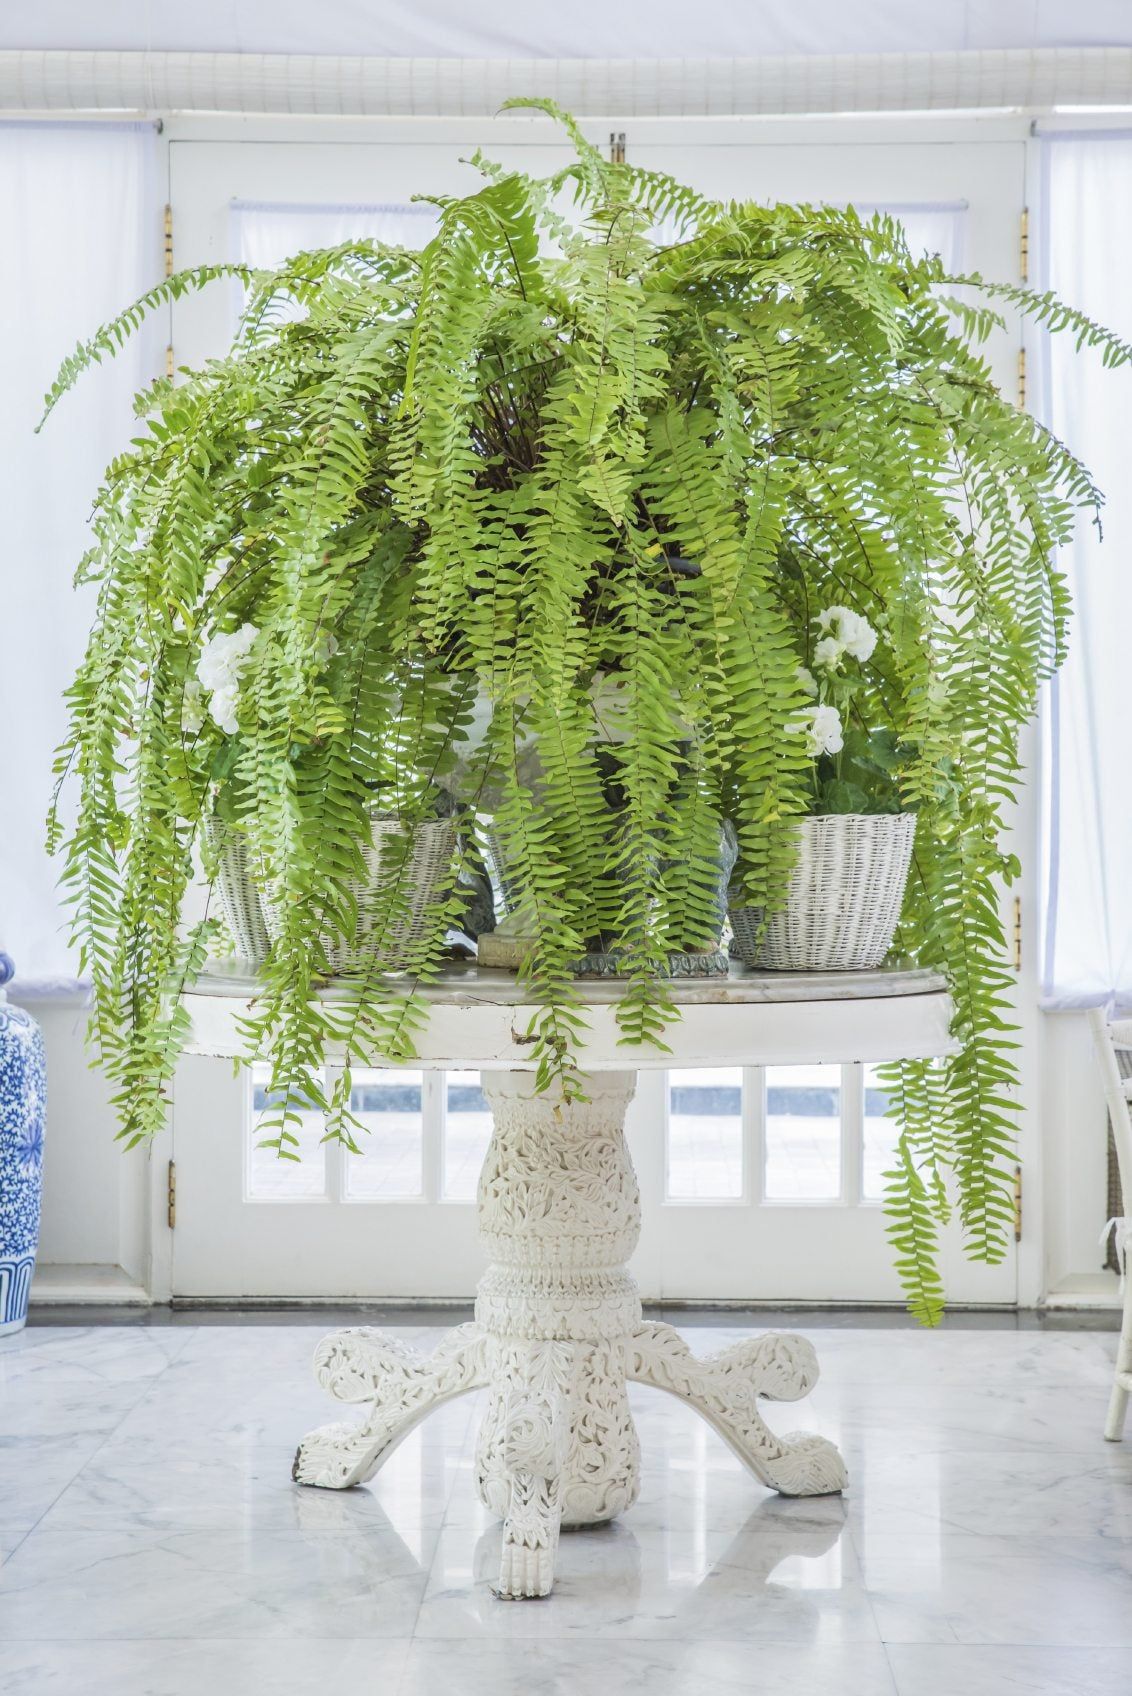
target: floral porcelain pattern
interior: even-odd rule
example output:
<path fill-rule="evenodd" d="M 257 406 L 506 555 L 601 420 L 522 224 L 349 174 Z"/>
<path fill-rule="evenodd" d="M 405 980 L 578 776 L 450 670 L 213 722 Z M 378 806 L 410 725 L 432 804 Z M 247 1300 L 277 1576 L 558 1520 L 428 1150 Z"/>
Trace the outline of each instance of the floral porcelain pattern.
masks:
<path fill-rule="evenodd" d="M 0 990 L 0 1332 L 18 1328 L 25 1319 L 39 1231 L 46 1092 L 46 1078 L 43 1039 L 36 1021 L 23 1009 L 9 1004 Z"/>

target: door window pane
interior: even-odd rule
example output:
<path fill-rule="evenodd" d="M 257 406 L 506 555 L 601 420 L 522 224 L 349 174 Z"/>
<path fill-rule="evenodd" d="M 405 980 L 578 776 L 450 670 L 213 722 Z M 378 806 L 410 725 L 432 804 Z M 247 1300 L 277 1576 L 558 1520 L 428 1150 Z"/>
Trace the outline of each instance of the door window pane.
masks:
<path fill-rule="evenodd" d="M 388 244 L 418 250 L 435 235 L 440 217 L 435 206 L 418 204 L 350 205 L 277 203 L 231 201 L 230 257 L 255 269 L 274 269 L 301 251 L 336 246 L 353 239 L 372 238 Z M 276 323 L 306 317 L 306 308 L 293 301 L 279 301 L 272 307 L 271 318 Z M 238 316 L 246 301 L 242 283 L 236 283 L 233 298 L 234 316 Z"/>
<path fill-rule="evenodd" d="M 841 1110 L 841 1067 L 828 1066 L 768 1067 L 766 1073 L 765 1196 L 778 1201 L 836 1200 L 840 1194 Z"/>
<path fill-rule="evenodd" d="M 422 1191 L 422 1106 L 423 1074 L 418 1070 L 355 1070 L 352 1081 L 351 1110 L 364 1129 L 354 1134 L 362 1151 L 359 1156 L 346 1152 L 346 1196 L 352 1200 L 399 1200 L 420 1198 Z"/>
<path fill-rule="evenodd" d="M 490 1108 L 482 1091 L 479 1072 L 453 1071 L 445 1075 L 445 1113 L 443 1195 L 446 1200 L 475 1201 L 479 1176 L 491 1137 L 492 1123 Z"/>
<path fill-rule="evenodd" d="M 957 271 L 962 268 L 967 207 L 958 203 L 889 203 L 857 203 L 856 209 L 862 218 L 869 218 L 875 213 L 888 214 L 903 226 L 904 234 L 913 258 L 937 254 L 948 271 Z"/>
<path fill-rule="evenodd" d="M 667 1197 L 673 1200 L 738 1200 L 743 1196 L 742 1070 L 738 1069 L 696 1069 L 675 1069 L 668 1073 Z"/>
<path fill-rule="evenodd" d="M 324 1127 L 321 1114 L 313 1110 L 301 1110 L 301 1122 L 297 1127 L 292 1121 L 287 1128 L 298 1138 L 298 1149 L 288 1145 L 300 1159 L 281 1158 L 276 1149 L 257 1146 L 265 1135 L 276 1135 L 274 1128 L 268 1130 L 261 1123 L 265 1111 L 275 1100 L 267 1095 L 271 1069 L 263 1064 L 255 1064 L 250 1068 L 247 1122 L 249 1141 L 247 1176 L 247 1198 L 252 1201 L 284 1201 L 323 1198 L 326 1185 L 326 1150 L 321 1141 Z"/>
<path fill-rule="evenodd" d="M 864 1088 L 862 1198 L 871 1201 L 882 1200 L 884 1193 L 884 1173 L 892 1168 L 898 1129 L 894 1120 L 886 1116 L 888 1098 L 877 1077 L 877 1067 L 868 1064 L 864 1069 Z"/>

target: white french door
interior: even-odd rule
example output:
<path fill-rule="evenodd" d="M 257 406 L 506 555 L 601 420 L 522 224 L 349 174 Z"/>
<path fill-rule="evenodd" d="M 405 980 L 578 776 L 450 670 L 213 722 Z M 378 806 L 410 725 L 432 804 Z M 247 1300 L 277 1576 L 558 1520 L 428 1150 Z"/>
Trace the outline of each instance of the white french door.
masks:
<path fill-rule="evenodd" d="M 361 1157 L 320 1141 L 320 1125 L 307 1123 L 301 1163 L 283 1162 L 253 1147 L 257 1074 L 234 1075 L 229 1062 L 189 1059 L 176 1079 L 173 1132 L 178 1218 L 172 1241 L 172 1294 L 188 1297 L 467 1297 L 482 1267 L 475 1232 L 474 1188 L 490 1124 L 475 1074 L 369 1073 L 356 1079 L 355 1107 L 372 1133 Z M 629 1143 L 641 1182 L 644 1227 L 634 1270 L 646 1298 L 881 1302 L 900 1299 L 879 1199 L 892 1134 L 872 1069 L 850 1066 L 642 1074 L 629 1118 Z M 543 173 L 566 161 L 568 152 L 548 125 L 518 119 L 507 123 L 383 125 L 356 140 L 312 139 L 309 128 L 294 140 L 172 139 L 169 150 L 175 260 L 179 267 L 235 257 L 266 264 L 299 247 L 329 244 L 356 232 L 422 245 L 432 217 L 411 195 L 464 192 L 479 180 L 463 159 L 478 145 L 500 162 Z M 816 126 L 817 141 L 801 127 L 655 123 L 634 125 L 629 156 L 723 198 L 792 199 L 888 208 L 904 219 L 911 241 L 943 253 L 948 263 L 1014 281 L 1025 174 L 1025 140 L 992 126 L 988 139 L 947 139 L 938 120 L 923 141 L 903 127 Z M 234 320 L 234 293 L 221 287 L 175 305 L 169 334 L 177 364 L 196 364 L 224 347 Z M 968 1266 L 951 1235 L 942 1250 L 949 1296 L 956 1301 L 1012 1302 L 1017 1291 L 1014 1255 L 996 1269 Z M 1015 379 L 1018 339 L 1012 333 L 991 350 L 1004 389 Z M 1025 802 L 1018 825 L 1024 864 L 1034 865 L 1032 803 Z M 1022 1057 L 1031 1105 L 1032 1030 L 1027 1027 Z"/>

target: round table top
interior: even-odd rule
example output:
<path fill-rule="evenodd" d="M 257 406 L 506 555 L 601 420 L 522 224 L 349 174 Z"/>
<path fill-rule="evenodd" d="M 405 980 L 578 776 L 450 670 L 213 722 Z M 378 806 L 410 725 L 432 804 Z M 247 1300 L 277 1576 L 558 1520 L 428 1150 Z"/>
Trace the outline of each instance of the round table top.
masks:
<path fill-rule="evenodd" d="M 664 1033 L 668 1051 L 622 1042 L 615 1011 L 625 985 L 614 978 L 579 980 L 577 989 L 588 1027 L 578 1038 L 578 1064 L 587 1070 L 828 1063 L 929 1057 L 954 1052 L 956 1045 L 950 1034 L 951 1002 L 941 975 L 917 967 L 828 973 L 756 971 L 733 963 L 727 976 L 672 979 L 670 996 L 681 1012 Z M 426 1069 L 531 1069 L 531 1025 L 539 1009 L 514 973 L 469 962 L 445 966 L 436 981 L 418 990 L 432 1012 L 416 1040 L 418 1058 L 407 1064 Z M 183 999 L 192 1024 L 186 1051 L 200 1055 L 241 1056 L 245 1051 L 239 1024 L 253 1010 L 259 985 L 253 969 L 239 960 L 211 961 Z M 330 981 L 318 994 L 327 1003 L 350 998 L 350 983 Z M 404 994 L 407 980 L 388 979 L 390 996 Z M 375 1049 L 370 1063 L 384 1066 L 389 1060 Z M 330 1043 L 326 1057 L 333 1064 L 336 1050 Z"/>

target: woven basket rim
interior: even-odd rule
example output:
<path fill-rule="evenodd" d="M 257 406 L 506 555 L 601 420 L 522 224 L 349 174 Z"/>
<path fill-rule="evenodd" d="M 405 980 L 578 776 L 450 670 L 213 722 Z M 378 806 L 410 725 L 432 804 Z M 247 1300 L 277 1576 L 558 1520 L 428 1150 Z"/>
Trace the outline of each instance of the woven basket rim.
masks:
<path fill-rule="evenodd" d="M 865 813 L 855 812 L 820 814 L 807 814 L 782 822 L 788 826 L 821 828 L 848 822 L 876 827 L 904 825 L 917 822 L 918 813 L 907 810 L 896 813 Z"/>

